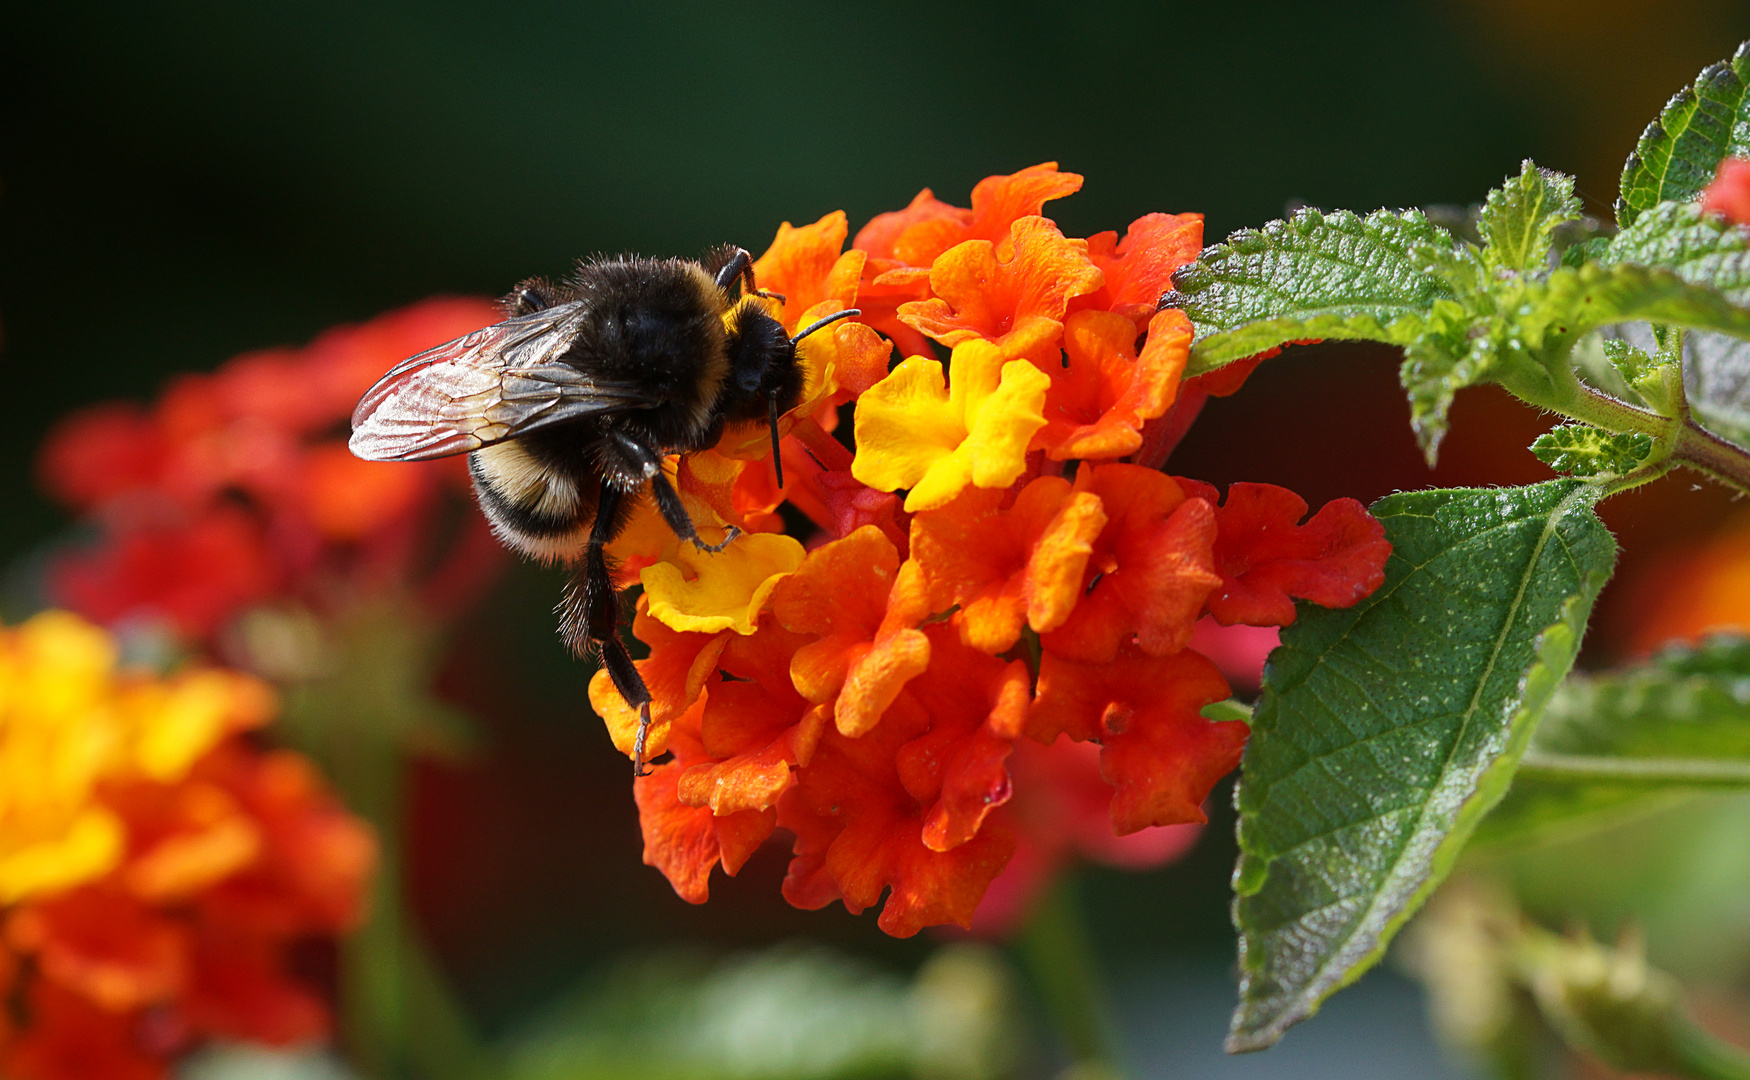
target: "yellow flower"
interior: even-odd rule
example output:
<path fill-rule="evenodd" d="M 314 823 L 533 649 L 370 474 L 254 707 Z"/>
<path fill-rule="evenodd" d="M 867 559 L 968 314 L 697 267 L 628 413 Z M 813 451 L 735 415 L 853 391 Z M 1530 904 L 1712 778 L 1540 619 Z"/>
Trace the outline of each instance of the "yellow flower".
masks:
<path fill-rule="evenodd" d="M 1025 472 L 1027 447 L 1035 432 L 1046 424 L 1043 408 L 1051 378 L 1026 360 L 1006 360 L 1001 347 L 980 338 L 955 345 L 951 359 L 953 382 L 947 385 L 941 363 L 920 356 L 907 359 L 858 399 L 854 426 L 858 451 L 851 470 L 856 480 L 882 491 L 910 488 L 904 507 L 908 513 L 942 507 L 970 483 L 980 488 L 1007 488 Z"/>
<path fill-rule="evenodd" d="M 781 534 L 762 533 L 743 535 L 723 551 L 715 554 L 698 550 L 690 543 L 672 545 L 663 560 L 643 569 L 641 576 L 650 615 L 675 631 L 714 633 L 730 628 L 742 635 L 751 635 L 765 603 L 780 581 L 801 566 L 805 551 L 799 541 Z"/>
<path fill-rule="evenodd" d="M 231 732 L 263 722 L 272 711 L 272 693 L 259 681 L 230 672 L 198 671 L 160 680 L 118 673 L 115 644 L 104 631 L 65 612 L 47 612 L 11 630 L 0 629 L 0 903 L 61 890 L 107 873 L 122 855 L 124 826 L 98 796 L 105 781 L 135 777 L 167 782 L 181 778 L 197 758 Z"/>

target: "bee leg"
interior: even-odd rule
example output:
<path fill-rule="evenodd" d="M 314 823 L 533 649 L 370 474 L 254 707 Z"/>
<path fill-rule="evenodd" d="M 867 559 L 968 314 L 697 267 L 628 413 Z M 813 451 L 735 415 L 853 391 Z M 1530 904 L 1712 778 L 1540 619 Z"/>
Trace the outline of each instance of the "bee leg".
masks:
<path fill-rule="evenodd" d="M 625 492 L 605 479 L 601 487 L 595 518 L 585 549 L 563 600 L 561 630 L 568 643 L 580 654 L 592 646 L 599 650 L 602 664 L 621 697 L 639 712 L 640 722 L 633 749 L 634 776 L 646 775 L 644 756 L 651 721 L 651 694 L 619 636 L 619 602 L 604 549 L 622 524 L 621 506 Z"/>
<path fill-rule="evenodd" d="M 737 525 L 727 525 L 724 539 L 716 544 L 709 544 L 703 541 L 674 488 L 663 474 L 659 473 L 651 481 L 651 490 L 657 506 L 665 521 L 681 540 L 691 542 L 699 549 L 713 554 L 721 552 L 743 533 Z"/>
<path fill-rule="evenodd" d="M 727 293 L 739 277 L 747 293 L 782 302 L 787 298 L 782 294 L 756 287 L 751 254 L 745 249 L 739 247 L 723 248 L 728 260 L 717 270 L 716 283 L 718 288 Z"/>
<path fill-rule="evenodd" d="M 735 247 L 729 250 L 727 261 L 717 270 L 716 283 L 718 288 L 727 293 L 739 278 L 747 292 L 756 292 L 753 272 L 751 255 L 745 248 Z"/>
<path fill-rule="evenodd" d="M 680 539 L 692 542 L 697 548 L 712 553 L 720 552 L 741 535 L 742 529 L 733 525 L 728 526 L 724 540 L 715 545 L 704 543 L 677 492 L 660 468 L 661 460 L 654 450 L 621 433 L 616 432 L 611 436 L 620 450 L 637 463 L 648 480 L 655 503 L 664 520 Z"/>

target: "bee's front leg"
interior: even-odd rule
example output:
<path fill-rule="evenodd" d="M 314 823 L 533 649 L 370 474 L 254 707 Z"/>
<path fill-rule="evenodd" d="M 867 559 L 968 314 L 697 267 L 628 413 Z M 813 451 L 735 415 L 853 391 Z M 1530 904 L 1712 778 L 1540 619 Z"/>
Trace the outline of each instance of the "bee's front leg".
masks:
<path fill-rule="evenodd" d="M 728 525 L 725 538 L 718 544 L 707 544 L 700 536 L 677 492 L 661 469 L 662 458 L 655 450 L 620 432 L 614 432 L 611 436 L 617 448 L 638 465 L 639 469 L 648 481 L 654 501 L 664 520 L 680 539 L 691 542 L 699 549 L 713 553 L 720 552 L 742 534 L 738 526 Z"/>

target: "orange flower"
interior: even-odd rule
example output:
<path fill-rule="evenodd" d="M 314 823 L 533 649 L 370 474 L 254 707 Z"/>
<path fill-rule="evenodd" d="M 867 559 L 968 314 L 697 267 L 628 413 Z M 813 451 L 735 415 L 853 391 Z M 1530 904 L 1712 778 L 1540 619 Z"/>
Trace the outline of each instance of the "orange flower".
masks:
<path fill-rule="evenodd" d="M 1008 235 L 1010 227 L 1019 218 L 1040 216 L 1045 203 L 1077 192 L 1084 183 L 1081 175 L 1058 172 L 1056 162 L 1047 162 L 1004 176 L 991 176 L 979 182 L 971 193 L 971 209 L 959 209 L 938 201 L 926 187 L 905 210 L 878 215 L 858 233 L 854 247 L 867 251 L 872 260 L 888 264 L 928 267 L 946 251 L 966 241 L 976 239 L 994 241 Z"/>
<path fill-rule="evenodd" d="M 790 679 L 803 697 L 817 704 L 831 703 L 839 732 L 854 738 L 866 733 L 883 714 L 906 683 L 930 665 L 929 640 L 915 627 L 930 614 L 916 562 L 901 567 L 896 547 L 875 526 L 864 526 L 845 538 L 811 552 L 798 572 L 783 582 L 773 597 L 773 611 L 784 628 L 820 638 L 795 650 L 789 669 Z"/>
<path fill-rule="evenodd" d="M 647 599 L 640 598 L 633 624 L 633 635 L 650 647 L 649 657 L 633 662 L 652 694 L 652 723 L 648 734 L 647 755 L 652 758 L 660 756 L 666 748 L 671 724 L 694 707 L 731 636 L 728 631 L 716 633 L 675 632 L 649 614 Z M 590 678 L 589 693 L 591 704 L 606 723 L 616 748 L 631 757 L 640 717 L 637 711 L 628 707 L 615 690 L 606 670 L 599 670 Z"/>
<path fill-rule="evenodd" d="M 1058 477 L 1041 477 L 1028 484 L 1006 509 L 1002 492 L 972 490 L 941 509 L 917 515 L 913 520 L 913 555 L 930 587 L 930 606 L 942 611 L 958 604 L 961 610 L 956 622 L 964 641 L 987 653 L 1001 653 L 1016 644 L 1024 624 L 1039 632 L 1054 630 L 1068 618 L 1080 593 L 1091 546 L 1108 521 L 1098 496 L 1072 492 L 1070 482 Z"/>
<path fill-rule="evenodd" d="M 1750 221 L 1750 161 L 1728 157 L 1719 161 L 1715 178 L 1702 193 L 1700 203 L 1701 212 L 1723 215 L 1730 224 L 1744 224 Z"/>
<path fill-rule="evenodd" d="M 1237 484 L 1222 507 L 1216 490 L 1134 462 L 1163 460 L 1209 392 L 1234 387 L 1179 387 L 1193 331 L 1182 311 L 1155 311 L 1159 295 L 1202 243 L 1200 215 L 1144 215 L 1122 237 L 1067 238 L 1040 210 L 1082 182 L 1049 164 L 980 183 L 967 210 L 922 193 L 904 210 L 873 220 L 845 253 L 843 215 L 783 230 L 755 269 L 762 284 L 786 293 L 787 326 L 854 300 L 865 315 L 804 350 L 808 399 L 782 422 L 786 488 L 742 460 L 765 452 L 763 431 L 730 432 L 716 448 L 680 460 L 675 473 L 689 508 L 752 532 L 715 557 L 672 544 L 653 515 L 623 552 L 647 586 L 634 632 L 651 650 L 637 665 L 653 692 L 651 753 L 669 755 L 635 783 L 648 864 L 660 868 L 685 900 L 703 902 L 717 867 L 733 875 L 780 828 L 792 837 L 784 897 L 805 909 L 841 901 L 853 914 L 881 904 L 880 927 L 903 937 L 935 923 L 971 924 L 992 883 L 1021 852 L 995 906 L 1012 914 L 1073 848 L 1116 864 L 1145 865 L 1184 851 L 1211 787 L 1237 763 L 1247 726 L 1203 720 L 1201 708 L 1229 694 L 1219 670 L 1188 646 L 1200 617 L 1277 615 L 1296 598 L 1349 605 L 1377 584 L 1387 550 L 1377 524 L 1345 500 L 1298 524 L 1307 507 L 1277 489 Z M 621 750 L 630 750 L 638 719 L 598 673 L 590 691 Z M 812 552 L 769 533 L 785 500 L 822 531 Z M 838 440 L 836 403 L 855 401 L 853 449 Z M 892 341 L 910 356 L 888 371 Z M 927 338 L 953 349 L 944 365 Z"/>
<path fill-rule="evenodd" d="M 777 824 L 776 801 L 794 784 L 793 768 L 807 762 L 829 715 L 825 709 L 812 707 L 788 685 L 788 661 L 802 639 L 766 622 L 753 636 L 720 635 L 723 668 L 738 680 L 728 683 L 714 674 L 690 707 L 667 726 L 666 744 L 674 756 L 633 783 L 645 841 L 644 862 L 661 870 L 684 899 L 697 904 L 707 899 L 709 874 L 719 865 L 732 877 Z"/>
<path fill-rule="evenodd" d="M 13 911 L 6 923 L 7 942 L 20 954 L 34 955 L 43 978 L 75 992 L 109 1012 L 131 1011 L 172 998 L 186 990 L 191 941 L 187 927 L 123 894 L 98 887 L 87 887 Z"/>
<path fill-rule="evenodd" d="M 811 225 L 798 228 L 784 221 L 770 247 L 752 266 L 758 287 L 785 297 L 774 314 L 793 335 L 814 316 L 805 314 L 824 308 L 823 314 L 854 307 L 867 253 L 858 249 L 842 251 L 849 230 L 845 213 L 835 210 Z"/>
<path fill-rule="evenodd" d="M 681 780 L 697 765 L 710 761 L 688 719 L 696 721 L 707 700 L 702 698 L 674 725 L 667 744 L 674 752 L 673 760 L 655 767 L 634 781 L 634 797 L 639 810 L 644 843 L 644 862 L 662 871 L 682 898 L 694 904 L 707 900 L 709 875 L 720 864 L 732 877 L 776 826 L 776 812 L 771 809 L 743 809 L 719 815 L 707 806 L 691 806 L 680 797 Z"/>
<path fill-rule="evenodd" d="M 194 640 L 211 635 L 237 611 L 270 597 L 282 588 L 282 568 L 269 550 L 258 524 L 244 510 L 218 505 L 196 518 L 112 517 L 118 526 L 91 548 L 66 552 L 51 563 L 47 577 L 48 589 L 60 602 L 104 624 L 115 624 L 131 617 L 147 616 Z"/>
<path fill-rule="evenodd" d="M 137 1013 L 108 1011 L 80 995 L 46 979 L 31 982 L 26 996 L 31 1020 L 4 1057 L 5 1074 L 13 1080 L 83 1080 L 88 1077 L 109 1080 L 164 1080 L 169 1071 L 163 1056 L 148 1049 Z"/>
<path fill-rule="evenodd" d="M 1170 215 L 1155 213 L 1135 220 L 1120 241 L 1115 232 L 1103 232 L 1088 238 L 1090 260 L 1102 271 L 1104 285 L 1096 292 L 1071 302 L 1071 310 L 1087 309 L 1109 311 L 1126 316 L 1140 332 L 1155 314 L 1160 295 L 1171 289 L 1172 272 L 1196 260 L 1202 246 L 1203 214 Z"/>
<path fill-rule="evenodd" d="M 927 354 L 926 338 L 900 319 L 897 308 L 904 303 L 926 299 L 930 293 L 929 267 L 947 250 L 967 240 L 998 241 L 1008 236 L 1012 224 L 1021 217 L 1039 216 L 1045 203 L 1080 190 L 1082 176 L 1058 172 L 1055 163 L 1044 163 L 1007 176 L 990 176 L 973 188 L 970 210 L 954 207 L 935 198 L 929 189 L 923 189 L 905 210 L 878 215 L 857 234 L 853 246 L 869 255 L 858 299 L 865 322 L 889 337 L 904 355 Z"/>
<path fill-rule="evenodd" d="M 898 316 L 908 325 L 949 346 L 980 338 L 995 343 L 1005 358 L 1029 357 L 1043 364 L 1053 356 L 1070 299 L 1097 290 L 1104 279 L 1087 254 L 1087 241 L 1067 239 L 1048 218 L 1028 217 L 1015 221 L 1004 241 L 969 240 L 951 249 L 936 260 L 930 269 L 931 298 L 901 305 Z"/>
<path fill-rule="evenodd" d="M 779 823 L 796 835 L 795 853 L 785 885 L 785 896 L 798 906 L 818 907 L 840 898 L 853 914 L 876 904 L 885 888 L 892 887 L 878 924 L 889 934 L 909 937 L 924 926 L 948 921 L 968 927 L 981 895 L 1013 850 L 1014 836 L 1001 824 L 983 819 L 1008 796 L 1007 774 L 1001 763 L 1021 726 L 1027 677 L 1024 669 L 958 646 L 950 635 L 935 634 L 932 645 L 966 666 L 933 670 L 930 685 L 905 694 L 870 733 L 854 740 L 828 729 L 793 794 L 779 805 Z"/>
<path fill-rule="evenodd" d="M 0 1005 L 24 999 L 23 1025 L 0 1043 L 0 1072 L 9 1077 L 162 1076 L 168 1059 L 196 1040 L 214 1036 L 284 1043 L 323 1038 L 330 1023 L 322 992 L 293 973 L 292 952 L 305 940 L 356 926 L 377 853 L 373 834 L 334 800 L 311 765 L 295 753 L 261 751 L 237 733 L 270 718 L 272 698 L 256 680 L 218 670 L 197 670 L 162 679 L 114 672 L 115 646 L 104 632 L 64 613 L 50 612 L 0 636 L 0 770 L 12 775 L 0 800 L 0 864 L 8 873 L 0 929 Z M 113 840 L 95 861 L 79 837 L 81 823 L 97 819 Z"/>
<path fill-rule="evenodd" d="M 1307 511 L 1307 503 L 1286 489 L 1264 484 L 1234 484 L 1217 514 L 1220 535 L 1214 548 L 1221 586 L 1209 601 L 1209 613 L 1225 625 L 1287 626 L 1296 618 L 1292 598 L 1306 599 L 1327 607 L 1346 608 L 1368 595 L 1381 584 L 1390 547 L 1381 525 L 1354 499 L 1333 500 L 1304 524 L 1297 524 Z M 1210 503 L 1216 502 L 1214 488 L 1192 481 L 1182 481 Z"/>
<path fill-rule="evenodd" d="M 49 434 L 38 463 L 43 484 L 57 499 L 88 517 L 99 538 L 87 549 L 64 553 L 52 561 L 47 582 L 53 599 L 101 621 L 149 620 L 191 641 L 212 637 L 245 610 L 271 598 L 311 604 L 408 585 L 413 567 L 435 561 L 441 568 L 433 577 L 460 582 L 469 576 L 455 560 L 493 565 L 498 548 L 459 539 L 444 560 L 423 559 L 412 539 L 445 487 L 458 494 L 467 477 L 458 460 L 399 466 L 360 462 L 349 454 L 338 432 L 361 392 L 397 360 L 500 318 L 497 308 L 476 300 L 432 300 L 359 325 L 330 331 L 306 348 L 269 350 L 237 357 L 211 374 L 181 376 L 148 408 L 110 404 L 75 413 Z M 485 525 L 471 518 L 471 529 L 484 534 Z"/>
<path fill-rule="evenodd" d="M 1100 745 L 1061 737 L 1047 747 L 1028 737 L 1016 741 L 1010 762 L 1015 798 L 1003 808 L 1018 840 L 1014 856 L 990 886 L 976 911 L 972 931 L 982 937 L 1003 938 L 1020 926 L 1038 895 L 1066 865 L 1078 857 L 1110 868 L 1140 870 L 1161 866 L 1184 854 L 1197 840 L 1201 827 L 1188 824 L 1151 828 L 1122 836 L 1114 834 L 1110 812 L 1113 790 L 1100 773 Z"/>
<path fill-rule="evenodd" d="M 1065 363 L 1055 372 L 1047 371 L 1052 383 L 1044 407 L 1046 423 L 1033 442 L 1055 461 L 1128 456 L 1141 447 L 1144 423 L 1164 415 L 1173 403 L 1192 340 L 1191 324 L 1180 311 L 1170 309 L 1154 315 L 1140 357 L 1135 348 L 1136 328 L 1128 318 L 1107 311 L 1082 311 L 1071 314 L 1065 328 Z"/>
<path fill-rule="evenodd" d="M 1062 622 L 1041 637 L 1045 649 L 1078 660 L 1110 661 L 1133 636 L 1144 653 L 1161 657 L 1186 647 L 1206 598 L 1220 582 L 1213 568 L 1216 529 L 1212 505 L 1201 498 L 1187 499 L 1173 479 L 1137 466 L 1116 463 L 1084 467 L 1077 475 L 1076 488 L 1098 497 L 1106 513 L 1105 525 L 1096 538 L 1077 591 L 1081 599 Z"/>

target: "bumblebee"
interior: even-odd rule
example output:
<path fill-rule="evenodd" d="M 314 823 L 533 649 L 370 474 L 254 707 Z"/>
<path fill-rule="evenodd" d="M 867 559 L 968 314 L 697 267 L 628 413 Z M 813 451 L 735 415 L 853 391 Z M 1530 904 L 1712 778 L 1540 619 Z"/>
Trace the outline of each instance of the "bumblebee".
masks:
<path fill-rule="evenodd" d="M 790 336 L 757 298 L 784 298 L 757 288 L 748 251 L 729 246 L 700 261 L 626 256 L 585 260 L 566 282 L 526 279 L 502 302 L 508 318 L 405 360 L 364 393 L 352 416 L 351 452 L 368 461 L 417 461 L 467 452 L 477 500 L 500 540 L 528 557 L 571 561 L 574 570 L 559 607 L 561 636 L 580 657 L 596 651 L 618 692 L 641 716 L 633 755 L 635 772 L 642 773 L 652 697 L 619 637 L 620 606 L 605 548 L 624 528 L 638 496 L 646 491 L 674 534 L 706 551 L 720 551 L 740 534 L 733 526 L 722 544 L 705 544 L 661 466 L 666 455 L 693 453 L 715 445 L 729 422 L 767 420 L 781 488 L 778 418 L 799 402 L 804 385 L 795 345 L 816 330 L 859 311 L 835 312 Z"/>

